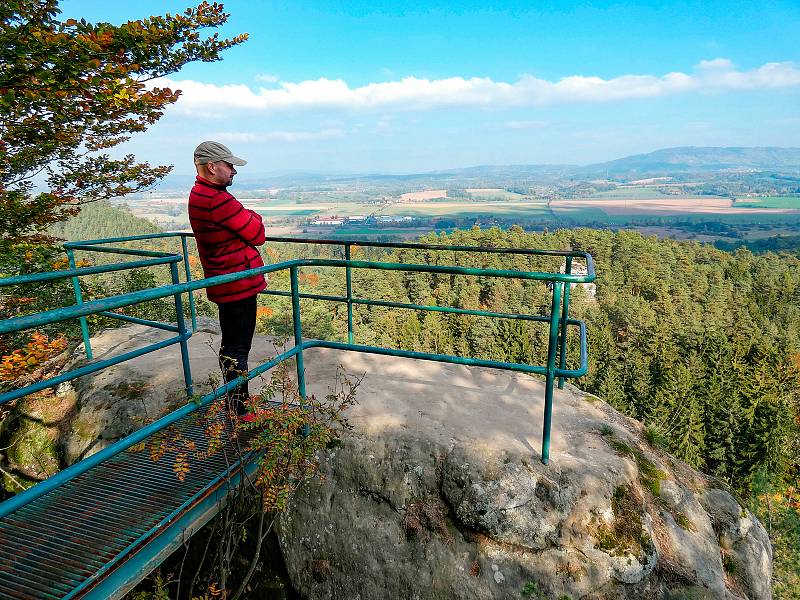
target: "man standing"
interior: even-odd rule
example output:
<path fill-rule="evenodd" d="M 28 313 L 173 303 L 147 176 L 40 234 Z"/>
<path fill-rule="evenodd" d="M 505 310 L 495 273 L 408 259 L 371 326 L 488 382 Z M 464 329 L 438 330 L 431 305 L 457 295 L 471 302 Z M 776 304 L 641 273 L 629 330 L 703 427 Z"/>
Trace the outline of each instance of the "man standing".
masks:
<path fill-rule="evenodd" d="M 261 216 L 255 212 L 244 208 L 240 202 L 227 191 L 237 172 L 234 166 L 244 166 L 246 161 L 233 155 L 225 145 L 213 141 L 204 141 L 193 151 L 197 177 L 189 196 L 189 218 L 206 278 L 260 267 L 264 264 L 256 247 L 265 243 L 265 231 Z M 248 357 L 255 328 L 257 294 L 267 287 L 264 275 L 258 275 L 207 288 L 207 297 L 218 305 L 222 337 L 219 359 L 226 383 L 248 371 Z M 232 407 L 239 416 L 245 414 L 249 391 L 246 383 L 236 388 L 230 395 Z"/>

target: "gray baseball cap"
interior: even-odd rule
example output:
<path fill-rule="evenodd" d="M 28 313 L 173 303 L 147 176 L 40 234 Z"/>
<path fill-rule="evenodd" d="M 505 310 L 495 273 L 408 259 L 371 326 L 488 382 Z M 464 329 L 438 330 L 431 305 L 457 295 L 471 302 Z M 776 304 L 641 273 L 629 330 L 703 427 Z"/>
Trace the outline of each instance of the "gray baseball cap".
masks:
<path fill-rule="evenodd" d="M 233 155 L 229 148 L 219 142 L 211 141 L 204 141 L 197 146 L 194 152 L 194 160 L 195 164 L 204 164 L 212 162 L 224 161 L 234 165 L 241 166 L 246 165 L 247 161 Z"/>

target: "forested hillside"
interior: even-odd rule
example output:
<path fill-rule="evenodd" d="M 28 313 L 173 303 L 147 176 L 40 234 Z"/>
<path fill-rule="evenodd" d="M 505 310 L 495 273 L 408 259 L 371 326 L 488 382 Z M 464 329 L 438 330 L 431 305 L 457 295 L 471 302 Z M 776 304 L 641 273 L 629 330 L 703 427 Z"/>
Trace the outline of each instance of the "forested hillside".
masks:
<path fill-rule="evenodd" d="M 108 201 L 103 200 L 84 205 L 79 213 L 67 220 L 56 223 L 47 230 L 50 235 L 70 241 L 74 241 L 127 236 L 160 232 L 162 229 L 145 219 L 134 216 L 129 210 L 112 206 Z"/>

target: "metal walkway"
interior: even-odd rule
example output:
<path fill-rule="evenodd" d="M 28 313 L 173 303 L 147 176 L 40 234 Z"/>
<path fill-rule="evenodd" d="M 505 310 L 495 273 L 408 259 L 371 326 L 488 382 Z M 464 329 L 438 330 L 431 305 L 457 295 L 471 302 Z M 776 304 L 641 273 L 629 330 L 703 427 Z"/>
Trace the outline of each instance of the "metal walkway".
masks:
<path fill-rule="evenodd" d="M 173 457 L 169 454 L 154 462 L 148 448 L 127 451 L 117 455 L 0 520 L 0 599 L 11 599 L 92 597 L 97 598 L 119 597 L 140 579 L 142 561 L 155 566 L 214 515 L 224 503 L 229 490 L 239 481 L 246 458 L 241 455 L 250 432 L 242 431 L 211 456 L 190 459 L 190 469 L 182 482 L 173 470 Z M 183 418 L 174 429 L 204 452 L 208 443 L 204 411 Z M 138 557 L 136 571 L 126 570 L 126 562 L 134 555 Z M 221 419 L 215 415 L 208 415 L 208 421 Z M 177 530 L 165 536 L 170 528 Z"/>

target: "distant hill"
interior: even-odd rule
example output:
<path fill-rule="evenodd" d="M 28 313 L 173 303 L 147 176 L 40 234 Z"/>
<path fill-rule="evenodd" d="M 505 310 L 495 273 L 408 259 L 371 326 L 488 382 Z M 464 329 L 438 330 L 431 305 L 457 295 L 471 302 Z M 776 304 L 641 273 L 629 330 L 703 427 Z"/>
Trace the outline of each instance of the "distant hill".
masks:
<path fill-rule="evenodd" d="M 278 187 L 311 186 L 333 187 L 359 182 L 381 187 L 389 187 L 393 185 L 488 187 L 495 185 L 512 185 L 516 182 L 549 182 L 567 179 L 588 179 L 608 176 L 635 178 L 654 176 L 719 173 L 726 174 L 739 172 L 760 171 L 789 174 L 800 174 L 800 148 L 764 147 L 677 147 L 661 149 L 650 153 L 629 156 L 606 162 L 587 165 L 551 164 L 488 165 L 406 174 L 311 172 L 300 172 L 276 174 L 239 174 L 234 185 L 239 190 L 262 190 Z M 160 194 L 170 191 L 185 196 L 193 181 L 193 176 L 169 175 L 159 187 Z"/>
<path fill-rule="evenodd" d="M 800 172 L 800 148 L 762 147 L 676 147 L 658 150 L 650 153 L 630 156 L 581 168 L 578 171 L 601 173 L 606 171 L 610 173 L 661 174 L 695 172 L 770 170 L 768 171 Z"/>

